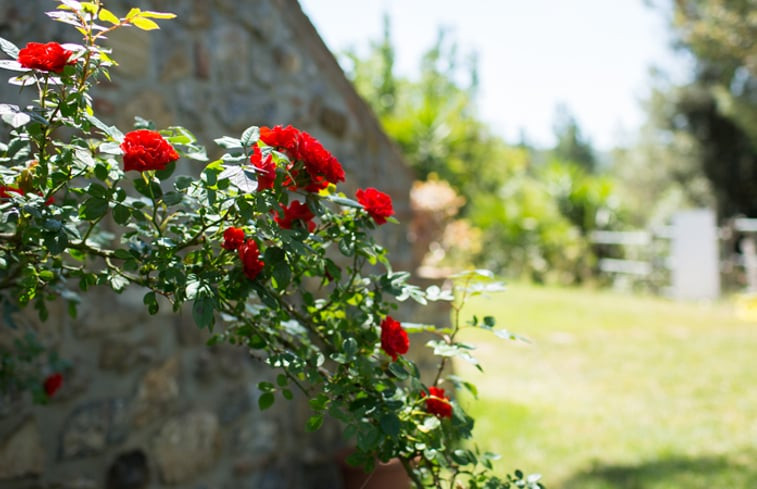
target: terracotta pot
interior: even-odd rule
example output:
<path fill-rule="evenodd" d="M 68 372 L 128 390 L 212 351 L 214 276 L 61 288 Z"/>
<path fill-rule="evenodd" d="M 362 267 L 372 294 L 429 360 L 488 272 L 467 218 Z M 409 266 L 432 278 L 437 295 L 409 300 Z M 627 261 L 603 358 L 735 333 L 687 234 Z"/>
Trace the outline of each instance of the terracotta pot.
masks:
<path fill-rule="evenodd" d="M 346 459 L 350 452 L 343 453 L 339 458 L 339 463 L 344 483 L 344 489 L 411 489 L 411 481 L 399 459 L 392 459 L 386 463 L 377 461 L 373 472 L 369 474 L 365 473 L 362 467 L 353 467 L 346 463 Z"/>

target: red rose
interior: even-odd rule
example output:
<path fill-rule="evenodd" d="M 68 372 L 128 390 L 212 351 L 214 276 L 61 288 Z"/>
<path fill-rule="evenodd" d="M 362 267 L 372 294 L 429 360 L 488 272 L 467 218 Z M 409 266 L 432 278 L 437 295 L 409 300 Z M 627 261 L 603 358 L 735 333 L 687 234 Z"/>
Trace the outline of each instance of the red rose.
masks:
<path fill-rule="evenodd" d="M 381 348 L 396 362 L 398 355 L 407 353 L 409 346 L 409 339 L 407 334 L 398 321 L 394 320 L 391 316 L 387 316 L 381 323 Z"/>
<path fill-rule="evenodd" d="M 344 182 L 345 174 L 343 168 L 336 158 L 328 151 L 322 145 L 319 141 L 307 133 L 290 126 L 275 126 L 274 128 L 260 127 L 260 140 L 279 151 L 283 152 L 289 158 L 290 162 L 287 168 L 289 176 L 284 182 L 285 186 L 292 190 L 302 188 L 309 192 L 316 192 L 326 187 L 330 183 Z"/>
<path fill-rule="evenodd" d="M 236 250 L 244 243 L 245 239 L 245 233 L 243 229 L 234 227 L 229 227 L 223 232 L 224 241 L 221 246 L 225 249 L 231 251 Z"/>
<path fill-rule="evenodd" d="M 257 180 L 258 184 L 257 191 L 273 188 L 276 177 L 276 166 L 270 154 L 263 161 L 261 149 L 256 145 L 250 158 L 251 164 L 256 168 L 257 174 Z"/>
<path fill-rule="evenodd" d="M 448 397 L 445 394 L 445 390 L 431 385 L 428 390 L 430 395 L 427 397 L 425 392 L 422 393 L 422 397 L 426 397 L 425 403 L 426 405 L 426 411 L 441 418 L 451 418 L 453 409 Z"/>
<path fill-rule="evenodd" d="M 296 159 L 298 142 L 299 131 L 291 125 L 284 127 L 278 125 L 273 128 L 269 128 L 265 126 L 260 127 L 260 138 L 265 144 L 285 153 L 291 159 Z"/>
<path fill-rule="evenodd" d="M 374 188 L 364 189 L 358 189 L 356 193 L 356 197 L 358 201 L 365 209 L 375 222 L 380 225 L 386 223 L 386 218 L 391 216 L 394 213 L 390 196 Z"/>
<path fill-rule="evenodd" d="M 314 192 L 326 187 L 330 183 L 336 183 L 340 181 L 344 181 L 345 174 L 341 165 L 335 157 L 327 150 L 322 145 L 317 139 L 305 132 L 301 132 L 299 138 L 297 159 L 302 161 L 309 176 L 311 181 L 305 187 L 306 191 Z"/>
<path fill-rule="evenodd" d="M 144 129 L 140 129 L 127 133 L 120 147 L 123 151 L 124 171 L 128 171 L 133 170 L 142 172 L 148 170 L 163 170 L 169 163 L 178 159 L 179 155 L 171 145 L 158 132 Z"/>
<path fill-rule="evenodd" d="M 302 221 L 309 231 L 312 232 L 315 228 L 316 224 L 312 221 L 314 215 L 308 206 L 298 201 L 292 201 L 288 207 L 281 205 L 281 209 L 283 210 L 283 217 L 275 216 L 274 219 L 282 229 L 291 229 L 293 225 L 296 221 Z"/>
<path fill-rule="evenodd" d="M 254 280 L 262 270 L 264 266 L 264 262 L 259 259 L 260 255 L 259 249 L 257 243 L 252 239 L 248 239 L 246 242 L 241 244 L 238 249 L 240 259 L 242 263 L 244 273 L 250 280 Z"/>
<path fill-rule="evenodd" d="M 18 61 L 23 67 L 33 69 L 62 73 L 66 64 L 73 64 L 68 58 L 74 53 L 65 49 L 59 44 L 55 42 L 50 42 L 45 44 L 33 42 L 28 42 L 26 47 L 20 50 L 18 56 Z"/>
<path fill-rule="evenodd" d="M 11 198 L 10 192 L 15 193 L 19 195 L 24 195 L 25 193 L 23 190 L 17 187 L 10 186 L 0 185 L 0 199 Z"/>
<path fill-rule="evenodd" d="M 51 397 L 58 391 L 62 384 L 63 380 L 62 374 L 58 373 L 53 373 L 46 378 L 43 384 L 44 390 L 48 397 Z"/>

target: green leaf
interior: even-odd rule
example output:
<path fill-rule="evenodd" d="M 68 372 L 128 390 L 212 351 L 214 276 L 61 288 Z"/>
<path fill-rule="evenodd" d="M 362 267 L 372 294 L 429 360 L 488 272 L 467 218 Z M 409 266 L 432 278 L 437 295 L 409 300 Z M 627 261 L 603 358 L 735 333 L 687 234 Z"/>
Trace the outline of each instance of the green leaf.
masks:
<path fill-rule="evenodd" d="M 108 178 L 109 174 L 109 171 L 106 165 L 99 163 L 95 165 L 94 169 L 94 173 L 96 178 L 102 181 L 104 181 Z"/>
<path fill-rule="evenodd" d="M 244 147 L 250 147 L 258 141 L 260 132 L 258 126 L 251 126 L 246 129 L 242 134 L 240 139 L 241 143 Z"/>
<path fill-rule="evenodd" d="M 151 199 L 159 199 L 162 195 L 162 191 L 160 185 L 156 182 L 151 180 L 149 184 L 141 177 L 134 180 L 134 185 L 136 190 L 141 194 Z"/>
<path fill-rule="evenodd" d="M 371 425 L 365 425 L 358 434 L 357 439 L 357 443 L 359 450 L 368 451 L 375 449 L 378 445 L 381 438 L 381 433 L 378 429 Z"/>
<path fill-rule="evenodd" d="M 275 398 L 273 392 L 264 392 L 258 400 L 258 405 L 261 411 L 265 410 L 269 408 L 274 404 Z"/>
<path fill-rule="evenodd" d="M 347 207 L 362 209 L 363 205 L 356 201 L 345 197 L 333 195 L 329 195 L 327 198 L 333 202 L 339 205 Z"/>
<path fill-rule="evenodd" d="M 143 302 L 148 308 L 148 312 L 151 316 L 158 312 L 159 308 L 155 292 L 152 291 L 145 294 L 143 298 Z"/>
<path fill-rule="evenodd" d="M 101 198 L 106 199 L 108 195 L 108 190 L 103 186 L 97 183 L 90 183 L 86 190 L 87 194 L 91 195 L 93 197 Z"/>
<path fill-rule="evenodd" d="M 137 8 L 131 8 L 127 14 L 125 18 L 129 20 L 137 16 L 141 13 L 141 9 Z"/>
<path fill-rule="evenodd" d="M 283 290 L 288 286 L 291 280 L 291 271 L 286 258 L 286 253 L 280 247 L 268 247 L 264 253 L 263 260 L 268 268 L 272 270 L 272 274 L 277 290 Z"/>
<path fill-rule="evenodd" d="M 156 170 L 155 175 L 160 181 L 165 180 L 171 177 L 174 172 L 176 168 L 176 163 L 177 162 L 173 161 L 167 164 L 165 168 L 161 170 Z"/>
<path fill-rule="evenodd" d="M 118 248 L 114 252 L 114 256 L 118 259 L 124 260 L 128 260 L 134 258 L 133 254 L 127 250 Z"/>
<path fill-rule="evenodd" d="M 292 400 L 294 396 L 291 390 L 287 389 L 283 389 L 281 392 L 283 397 L 288 400 Z"/>
<path fill-rule="evenodd" d="M 399 362 L 390 363 L 388 368 L 391 373 L 395 375 L 398 379 L 403 380 L 408 378 L 409 374 Z"/>
<path fill-rule="evenodd" d="M 129 280 L 119 275 L 114 274 L 108 277 L 110 285 L 113 290 L 117 292 L 121 292 L 129 284 Z"/>
<path fill-rule="evenodd" d="M 379 420 L 379 424 L 383 432 L 387 435 L 391 437 L 398 437 L 401 427 L 399 418 L 393 414 L 384 414 Z"/>
<path fill-rule="evenodd" d="M 5 122 L 12 127 L 16 129 L 25 125 L 32 119 L 27 113 L 19 111 L 17 112 L 10 111 L 1 113 L 0 118 Z"/>
<path fill-rule="evenodd" d="M 196 324 L 200 328 L 206 328 L 211 329 L 214 323 L 215 302 L 213 297 L 205 294 L 201 294 L 195 299 L 193 304 L 192 311 L 193 318 Z"/>
<path fill-rule="evenodd" d="M 242 141 L 238 139 L 227 136 L 223 136 L 223 137 L 215 139 L 214 142 L 220 146 L 226 149 L 243 149 Z"/>
<path fill-rule="evenodd" d="M 277 377 L 276 382 L 278 386 L 283 387 L 287 386 L 288 384 L 288 378 L 283 374 L 278 374 Z"/>
<path fill-rule="evenodd" d="M 130 209 L 124 205 L 118 204 L 113 209 L 113 217 L 116 223 L 121 225 L 125 225 L 131 215 Z"/>
<path fill-rule="evenodd" d="M 54 255 L 62 253 L 68 245 L 68 238 L 65 232 L 59 232 L 54 234 L 48 235 L 44 240 L 45 246 L 50 253 Z"/>
<path fill-rule="evenodd" d="M 17 59 L 19 52 L 19 48 L 13 43 L 5 39 L 0 37 L 0 49 L 12 59 Z"/>
<path fill-rule="evenodd" d="M 113 126 L 109 126 L 104 123 L 93 115 L 85 114 L 85 118 L 94 126 L 99 129 L 104 133 L 120 144 L 123 141 L 124 137 L 123 133 L 117 128 Z"/>
<path fill-rule="evenodd" d="M 440 420 L 434 416 L 428 416 L 424 421 L 418 428 L 422 432 L 427 433 L 432 431 L 438 428 L 441 424 Z"/>
<path fill-rule="evenodd" d="M 172 19 L 176 17 L 176 14 L 165 12 L 145 11 L 140 12 L 140 16 L 145 18 L 166 19 Z"/>
<path fill-rule="evenodd" d="M 321 411 L 325 409 L 328 402 L 328 397 L 324 394 L 320 394 L 317 396 L 309 400 L 309 404 L 311 408 L 317 411 Z"/>
<path fill-rule="evenodd" d="M 454 462 L 460 465 L 466 465 L 471 463 L 471 459 L 470 459 L 466 450 L 458 449 L 453 451 L 450 455 Z"/>
<path fill-rule="evenodd" d="M 354 254 L 355 248 L 354 242 L 347 236 L 340 240 L 338 244 L 339 250 L 346 256 L 351 256 Z"/>
<path fill-rule="evenodd" d="M 102 198 L 92 197 L 85 201 L 79 212 L 80 217 L 85 220 L 95 220 L 103 216 L 106 212 L 108 208 L 108 201 Z"/>
<path fill-rule="evenodd" d="M 133 25 L 142 30 L 147 31 L 159 29 L 159 25 L 153 21 L 141 16 L 136 16 L 128 20 L 133 24 Z M 143 15 L 143 12 L 138 15 Z"/>
<path fill-rule="evenodd" d="M 114 15 L 113 13 L 106 9 L 101 7 L 98 16 L 101 21 L 108 22 L 117 26 L 120 22 L 119 18 Z"/>
<path fill-rule="evenodd" d="M 348 360 L 354 358 L 357 352 L 358 346 L 357 342 L 354 338 L 350 337 L 343 342 L 343 349 L 346 356 L 347 356 Z"/>
<path fill-rule="evenodd" d="M 184 194 L 178 192 L 170 191 L 165 193 L 163 197 L 163 202 L 169 206 L 173 206 L 178 204 L 184 199 Z"/>
<path fill-rule="evenodd" d="M 306 428 L 308 432 L 313 432 L 318 430 L 322 425 L 324 421 L 324 417 L 321 415 L 312 415 L 308 420 L 306 424 Z"/>
<path fill-rule="evenodd" d="M 178 190 L 183 190 L 188 188 L 195 180 L 193 177 L 182 175 L 177 177 L 174 183 L 174 187 Z"/>

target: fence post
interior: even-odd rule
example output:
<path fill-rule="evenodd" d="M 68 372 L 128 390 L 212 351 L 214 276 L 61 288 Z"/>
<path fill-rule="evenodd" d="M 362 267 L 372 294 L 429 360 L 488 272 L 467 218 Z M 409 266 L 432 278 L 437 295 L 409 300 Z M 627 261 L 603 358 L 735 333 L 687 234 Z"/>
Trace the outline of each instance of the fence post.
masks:
<path fill-rule="evenodd" d="M 720 276 L 717 227 L 714 213 L 707 209 L 698 209 L 676 213 L 673 217 L 671 251 L 671 294 L 675 299 L 688 300 L 710 300 L 718 298 L 720 294 Z"/>
<path fill-rule="evenodd" d="M 757 245 L 754 236 L 750 235 L 742 239 L 740 244 L 743 257 L 747 284 L 747 292 L 753 293 L 757 291 Z"/>

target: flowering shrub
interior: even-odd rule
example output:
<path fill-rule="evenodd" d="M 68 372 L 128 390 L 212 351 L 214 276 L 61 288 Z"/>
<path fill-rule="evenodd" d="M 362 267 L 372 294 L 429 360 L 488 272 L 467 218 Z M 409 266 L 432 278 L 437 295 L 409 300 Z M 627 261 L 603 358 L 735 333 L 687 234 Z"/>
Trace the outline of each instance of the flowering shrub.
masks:
<path fill-rule="evenodd" d="M 20 50 L 10 41 L 0 40 L 0 48 L 9 58 L 0 67 L 19 72 L 10 82 L 38 91 L 36 104 L 25 108 L 2 104 L 2 119 L 12 127 L 10 140 L 0 144 L 0 297 L 4 308 L 33 305 L 44 322 L 49 300 L 64 300 L 75 318 L 80 295 L 97 286 L 108 286 L 118 294 L 128 287 L 141 287 L 145 307 L 151 315 L 166 307 L 178 312 L 187 303 L 198 326 L 214 333 L 209 343 L 224 341 L 257 351 L 278 374 L 276 383 L 260 382 L 259 408 L 268 409 L 279 396 L 291 400 L 295 388 L 308 397 L 313 413 L 306 426 L 317 431 L 326 415 L 340 420 L 357 449 L 349 461 L 370 470 L 377 459 L 400 458 L 416 487 L 541 487 L 535 479 L 524 479 L 520 471 L 501 479 L 490 474 L 492 456 L 460 443 L 471 436 L 473 421 L 440 385 L 468 389 L 475 394 L 473 386 L 443 372 L 448 359 L 457 356 L 472 360 L 468 347 L 455 339 L 463 326 L 493 329 L 493 318 L 462 323 L 459 311 L 466 297 L 486 291 L 488 276 L 479 271 L 461 275 L 457 294 L 434 287 L 424 290 L 408 283 L 409 274 L 391 269 L 386 251 L 371 238 L 371 229 L 394 221 L 391 197 L 373 188 L 357 190 L 356 201 L 339 192 L 335 186 L 346 178 L 340 162 L 312 136 L 291 126 L 250 127 L 237 138 L 225 136 L 215 140 L 227 153 L 211 163 L 190 132 L 180 126 L 157 130 L 145 124 L 126 134 L 96 118 L 88 91 L 113 63 L 109 53 L 98 42 L 114 28 L 158 29 L 156 20 L 173 18 L 172 14 L 133 9 L 120 18 L 99 3 L 60 0 L 59 8 L 48 16 L 73 26 L 84 35 L 82 45 L 31 44 Z M 395 320 L 397 303 L 409 299 L 419 302 L 450 301 L 456 314 L 452 328 L 438 328 Z M 427 343 L 441 359 L 434 378 L 424 380 L 415 364 L 404 357 L 410 345 L 409 334 L 428 331 L 437 338 Z M 2 351 L 0 386 L 17 388 L 25 377 L 12 351 Z M 44 379 L 26 383 L 49 398 L 65 381 L 57 362 Z M 189 160 L 204 162 L 198 177 L 173 175 L 177 165 L 187 165 Z M 24 358 L 34 358 L 41 350 L 31 339 L 17 347 Z M 65 127 L 65 139 L 56 136 Z"/>
<path fill-rule="evenodd" d="M 421 394 L 426 398 L 425 401 L 426 410 L 430 413 L 442 418 L 451 418 L 453 410 L 448 398 L 445 394 L 445 390 L 435 386 L 430 386 L 428 390 L 429 392 L 428 396 L 426 396 L 425 392 Z"/>

